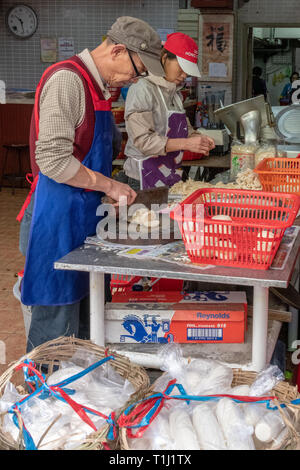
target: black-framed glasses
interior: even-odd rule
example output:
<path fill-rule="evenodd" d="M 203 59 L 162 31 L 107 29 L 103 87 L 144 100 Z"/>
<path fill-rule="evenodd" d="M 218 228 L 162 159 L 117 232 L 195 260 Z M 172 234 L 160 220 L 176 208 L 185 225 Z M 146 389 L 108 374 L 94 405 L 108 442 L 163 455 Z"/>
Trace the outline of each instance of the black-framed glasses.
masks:
<path fill-rule="evenodd" d="M 135 76 L 133 78 L 143 77 L 147 77 L 149 75 L 148 71 L 147 71 L 140 73 L 137 68 L 135 63 L 131 55 L 130 50 L 127 49 L 128 54 L 132 64 L 133 68 L 135 72 Z"/>

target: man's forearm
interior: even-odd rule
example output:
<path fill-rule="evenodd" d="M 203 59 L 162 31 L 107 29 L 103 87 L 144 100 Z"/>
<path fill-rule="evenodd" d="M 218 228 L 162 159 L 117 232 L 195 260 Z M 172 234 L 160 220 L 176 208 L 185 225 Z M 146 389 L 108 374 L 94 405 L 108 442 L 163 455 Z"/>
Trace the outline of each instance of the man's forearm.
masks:
<path fill-rule="evenodd" d="M 74 187 L 75 187 L 97 191 L 104 192 L 105 194 L 109 193 L 111 189 L 113 184 L 111 179 L 98 172 L 89 169 L 81 164 L 78 171 L 74 177 L 73 177 L 64 183 Z"/>

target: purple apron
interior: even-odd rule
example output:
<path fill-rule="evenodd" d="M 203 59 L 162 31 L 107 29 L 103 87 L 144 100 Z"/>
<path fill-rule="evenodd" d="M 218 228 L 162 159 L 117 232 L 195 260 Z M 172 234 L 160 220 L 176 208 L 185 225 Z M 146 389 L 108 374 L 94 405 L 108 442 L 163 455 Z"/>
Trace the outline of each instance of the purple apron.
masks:
<path fill-rule="evenodd" d="M 141 189 L 145 189 L 162 186 L 168 186 L 170 187 L 181 180 L 182 176 L 181 163 L 182 163 L 183 151 L 176 151 L 174 152 L 169 152 L 165 155 L 160 155 L 156 157 L 149 157 L 142 160 L 138 160 L 139 165 Z M 161 89 L 158 87 L 159 92 L 166 109 L 167 118 L 166 135 L 169 138 L 186 138 L 188 135 L 188 129 L 186 115 L 180 98 L 177 93 L 175 96 L 182 111 L 176 111 L 168 109 Z"/>

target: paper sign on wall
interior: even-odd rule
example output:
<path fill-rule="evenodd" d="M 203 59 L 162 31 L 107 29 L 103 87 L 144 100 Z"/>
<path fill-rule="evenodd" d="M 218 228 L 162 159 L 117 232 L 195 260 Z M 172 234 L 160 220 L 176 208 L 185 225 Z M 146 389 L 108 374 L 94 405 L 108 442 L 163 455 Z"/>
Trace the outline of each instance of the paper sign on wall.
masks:
<path fill-rule="evenodd" d="M 75 38 L 59 38 L 58 48 L 59 54 L 59 60 L 64 60 L 68 59 L 75 54 L 74 39 Z"/>
<path fill-rule="evenodd" d="M 57 60 L 57 41 L 55 37 L 51 37 L 47 38 L 41 38 L 40 42 L 41 46 L 41 61 L 47 63 L 55 63 Z"/>
<path fill-rule="evenodd" d="M 228 72 L 227 71 L 227 67 L 225 63 L 209 63 L 209 76 L 212 77 L 224 78 L 227 77 Z"/>
<path fill-rule="evenodd" d="M 6 89 L 5 82 L 2 80 L 0 80 L 0 104 L 5 104 L 6 102 Z"/>

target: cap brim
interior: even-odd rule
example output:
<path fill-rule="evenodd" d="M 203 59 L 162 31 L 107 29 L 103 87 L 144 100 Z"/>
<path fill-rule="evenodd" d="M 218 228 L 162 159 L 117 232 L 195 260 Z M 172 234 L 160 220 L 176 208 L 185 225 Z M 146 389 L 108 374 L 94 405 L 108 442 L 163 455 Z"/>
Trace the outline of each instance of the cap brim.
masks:
<path fill-rule="evenodd" d="M 177 59 L 180 66 L 185 73 L 190 76 L 194 76 L 200 78 L 201 78 L 201 74 L 197 65 L 197 64 L 177 56 Z"/>
<path fill-rule="evenodd" d="M 139 51 L 137 53 L 143 63 L 149 72 L 154 75 L 159 76 L 163 76 L 165 72 L 160 62 L 160 60 L 143 53 Z"/>

